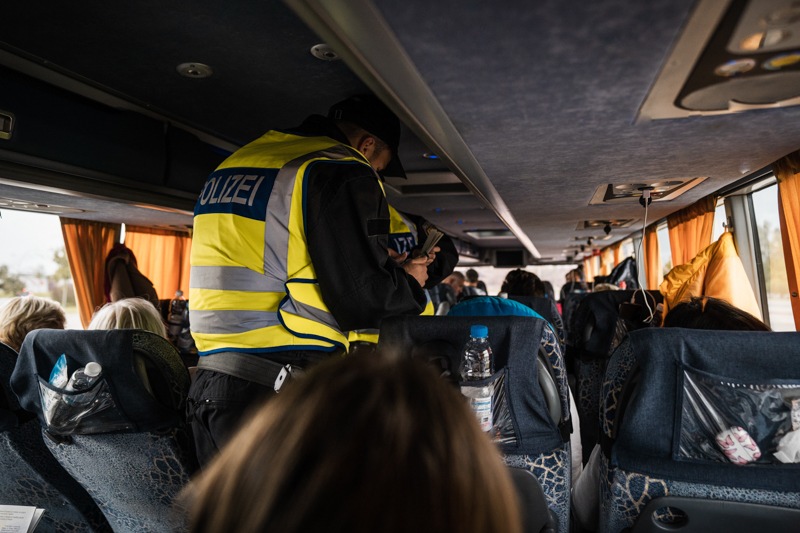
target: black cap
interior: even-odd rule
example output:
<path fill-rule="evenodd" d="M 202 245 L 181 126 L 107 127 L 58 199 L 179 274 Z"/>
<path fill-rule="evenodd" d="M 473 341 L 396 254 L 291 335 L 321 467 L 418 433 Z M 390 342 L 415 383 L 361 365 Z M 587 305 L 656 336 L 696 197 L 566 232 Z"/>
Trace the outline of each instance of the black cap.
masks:
<path fill-rule="evenodd" d="M 375 96 L 368 94 L 353 96 L 335 104 L 329 109 L 328 118 L 350 122 L 362 128 L 382 141 L 387 144 L 392 153 L 392 158 L 385 169 L 381 173 L 388 176 L 407 177 L 398 156 L 398 150 L 401 132 L 399 119 Z"/>

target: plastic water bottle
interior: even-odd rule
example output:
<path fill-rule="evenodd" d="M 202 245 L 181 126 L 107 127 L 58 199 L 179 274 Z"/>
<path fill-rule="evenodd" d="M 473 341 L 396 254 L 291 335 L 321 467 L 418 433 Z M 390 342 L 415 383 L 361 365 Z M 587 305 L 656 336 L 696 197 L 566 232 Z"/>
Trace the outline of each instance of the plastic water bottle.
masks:
<path fill-rule="evenodd" d="M 493 424 L 492 416 L 493 388 L 492 384 L 470 385 L 469 381 L 479 381 L 491 377 L 493 373 L 493 358 L 491 348 L 488 341 L 488 327 L 481 325 L 472 325 L 470 332 L 470 337 L 463 350 L 460 368 L 460 373 L 462 382 L 461 389 L 462 394 L 468 398 L 472 409 L 476 416 L 483 431 L 488 432 L 492 430 Z"/>
<path fill-rule="evenodd" d="M 171 341 L 175 343 L 180 335 L 184 320 L 184 315 L 187 309 L 187 303 L 181 290 L 177 290 L 174 297 L 170 303 L 168 317 L 168 335 Z"/>
<path fill-rule="evenodd" d="M 98 380 L 102 372 L 102 367 L 99 363 L 93 362 L 88 362 L 86 366 L 75 371 L 66 386 L 66 390 L 71 391 L 81 391 L 89 389 L 94 382 Z"/>
<path fill-rule="evenodd" d="M 488 328 L 483 325 L 472 325 L 470 331 L 470 337 L 466 344 L 462 353 L 460 372 L 462 381 L 471 381 L 484 379 L 490 377 L 494 373 L 492 352 L 488 340 Z"/>

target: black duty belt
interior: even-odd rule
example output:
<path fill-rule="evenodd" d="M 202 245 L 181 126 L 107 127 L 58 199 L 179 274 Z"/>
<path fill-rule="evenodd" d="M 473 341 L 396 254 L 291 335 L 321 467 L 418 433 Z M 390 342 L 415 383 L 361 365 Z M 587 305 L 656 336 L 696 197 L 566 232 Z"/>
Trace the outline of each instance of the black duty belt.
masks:
<path fill-rule="evenodd" d="M 258 356 L 236 352 L 220 352 L 199 357 L 197 366 L 202 369 L 218 372 L 273 388 L 276 393 L 280 390 L 287 378 L 296 377 L 301 373 L 301 368 L 288 364 L 284 365 Z"/>

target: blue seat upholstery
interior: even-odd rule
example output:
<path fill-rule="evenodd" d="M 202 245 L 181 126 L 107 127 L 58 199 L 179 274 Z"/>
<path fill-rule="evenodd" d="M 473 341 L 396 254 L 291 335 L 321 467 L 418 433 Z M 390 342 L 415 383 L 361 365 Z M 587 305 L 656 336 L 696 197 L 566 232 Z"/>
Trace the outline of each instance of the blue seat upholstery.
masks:
<path fill-rule="evenodd" d="M 552 330 L 542 318 L 507 316 L 473 317 L 393 317 L 382 322 L 379 349 L 402 356 L 423 357 L 433 361 L 456 384 L 462 348 L 468 339 L 470 326 L 478 323 L 488 326 L 489 338 L 495 358 L 496 383 L 503 382 L 496 390 L 495 397 L 498 402 L 498 389 L 508 402 L 508 410 L 513 431 L 494 436 L 508 466 L 526 469 L 534 473 L 544 490 L 548 506 L 558 520 L 558 532 L 569 532 L 570 478 L 571 464 L 569 442 L 569 393 L 559 344 Z M 559 422 L 552 419 L 545 394 L 538 384 L 542 366 L 537 362 L 539 353 L 547 362 L 546 372 L 551 372 L 557 388 L 560 411 L 563 417 Z"/>
<path fill-rule="evenodd" d="M 650 317 L 645 304 L 643 291 L 621 290 L 590 293 L 581 302 L 575 314 L 567 355 L 571 370 L 575 372 L 576 390 L 576 402 L 581 425 L 580 431 L 585 463 L 599 437 L 599 415 L 601 386 L 608 359 L 629 330 L 649 326 L 641 321 L 641 317 Z M 632 299 L 635 305 L 629 309 L 635 309 L 642 314 L 637 320 L 620 320 L 620 306 L 631 302 Z M 659 291 L 645 291 L 648 296 L 648 302 L 653 310 L 663 299 Z"/>
<path fill-rule="evenodd" d="M 782 464 L 773 457 L 777 438 L 791 428 L 790 408 L 782 399 L 800 394 L 800 333 L 737 332 L 655 328 L 631 332 L 611 357 L 603 385 L 603 427 L 600 478 L 600 532 L 619 532 L 635 526 L 635 531 L 697 531 L 698 524 L 714 524 L 726 532 L 752 531 L 752 521 L 730 519 L 759 512 L 759 531 L 797 531 L 800 490 L 797 464 Z M 761 450 L 761 459 L 744 466 L 731 463 L 716 446 L 714 430 L 709 434 L 697 420 L 717 420 L 723 430 L 739 426 L 746 430 Z"/>
<path fill-rule="evenodd" d="M 33 415 L 22 411 L 10 387 L 10 379 L 18 355 L 10 346 L 0 343 L 0 440 L 0 504 L 30 506 L 46 509 L 38 528 L 42 531 L 69 532 L 108 532 L 112 531 L 103 514 L 89 495 L 63 468 L 53 457 L 43 442 L 39 423 Z"/>
<path fill-rule="evenodd" d="M 12 377 L 12 387 L 23 408 L 36 413 L 42 426 L 46 444 L 53 456 L 91 495 L 115 531 L 180 531 L 186 529 L 185 511 L 174 508 L 174 500 L 196 468 L 194 449 L 185 427 L 184 415 L 189 383 L 189 375 L 178 354 L 168 341 L 152 333 L 135 330 L 88 331 L 68 330 L 64 331 L 40 330 L 27 336 Z M 103 366 L 102 378 L 84 393 L 69 393 L 45 384 L 59 354 L 66 354 L 70 373 L 92 360 Z M 71 416 L 49 416 L 42 407 L 41 395 L 53 394 L 56 399 L 53 404 Z M 84 405 L 92 406 L 73 416 L 71 410 Z"/>

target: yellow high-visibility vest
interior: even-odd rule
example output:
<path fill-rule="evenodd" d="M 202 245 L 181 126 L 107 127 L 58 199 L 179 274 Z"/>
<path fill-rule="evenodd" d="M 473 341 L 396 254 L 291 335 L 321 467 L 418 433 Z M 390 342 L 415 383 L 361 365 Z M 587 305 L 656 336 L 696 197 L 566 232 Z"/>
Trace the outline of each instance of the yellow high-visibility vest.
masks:
<path fill-rule="evenodd" d="M 208 178 L 196 206 L 192 247 L 189 303 L 193 337 L 201 355 L 225 351 L 251 352 L 256 353 L 306 349 L 331 350 L 348 347 L 348 340 L 322 299 L 314 266 L 311 262 L 304 227 L 304 184 L 307 171 L 314 163 L 334 161 L 369 166 L 369 162 L 357 151 L 328 137 L 306 137 L 275 131 L 271 131 L 231 155 Z"/>

